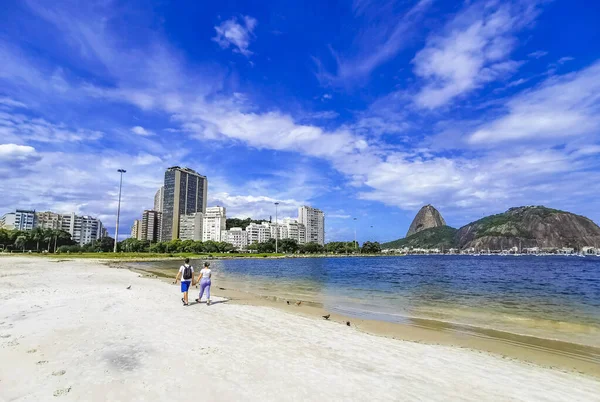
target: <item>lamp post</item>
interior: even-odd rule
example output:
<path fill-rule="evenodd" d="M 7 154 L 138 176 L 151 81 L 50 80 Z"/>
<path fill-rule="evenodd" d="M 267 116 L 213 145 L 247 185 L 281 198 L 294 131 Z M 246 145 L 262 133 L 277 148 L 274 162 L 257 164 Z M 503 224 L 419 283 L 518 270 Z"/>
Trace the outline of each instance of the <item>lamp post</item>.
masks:
<path fill-rule="evenodd" d="M 120 174 L 119 196 L 118 197 L 118 206 L 116 224 L 115 234 L 114 247 L 114 251 L 116 254 L 117 250 L 118 236 L 119 224 L 120 210 L 121 194 L 123 177 L 123 173 L 126 173 L 126 170 L 122 169 L 117 169 Z"/>
<path fill-rule="evenodd" d="M 275 240 L 276 253 L 278 253 L 278 238 L 279 234 L 278 221 L 278 208 L 279 202 L 276 202 L 274 203 L 276 211 L 276 215 Z"/>
<path fill-rule="evenodd" d="M 357 239 L 356 224 L 357 218 L 353 218 L 354 222 L 354 240 L 355 248 L 358 248 Z"/>

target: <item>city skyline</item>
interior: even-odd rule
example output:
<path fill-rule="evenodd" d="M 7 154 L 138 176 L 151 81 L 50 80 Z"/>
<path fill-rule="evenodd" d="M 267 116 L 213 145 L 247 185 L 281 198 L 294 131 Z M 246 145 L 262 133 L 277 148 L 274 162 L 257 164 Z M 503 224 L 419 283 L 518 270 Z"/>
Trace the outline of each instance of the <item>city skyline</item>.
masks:
<path fill-rule="evenodd" d="M 450 2 L 423 0 L 372 2 L 361 0 L 338 3 L 310 1 L 299 4 L 272 2 L 207 3 L 203 2 L 149 3 L 121 9 L 113 2 L 61 2 L 50 5 L 38 0 L 7 0 L 0 17 L 0 170 L 1 212 L 22 208 L 97 216 L 114 237 L 119 179 L 116 169 L 125 169 L 119 236 L 124 239 L 142 210 L 154 208 L 152 201 L 169 166 L 189 166 L 212 180 L 207 204 L 226 206 L 229 216 L 263 218 L 274 216 L 273 202 L 279 202 L 280 217 L 293 217 L 299 205 L 317 205 L 326 215 L 325 241 L 354 239 L 355 226 L 358 240 L 388 241 L 403 236 L 416 212 L 424 205 L 433 204 L 453 227 L 520 205 L 543 205 L 584 215 L 600 223 L 600 212 L 595 206 L 600 187 L 600 49 L 595 8 L 584 2 L 526 0 Z"/>

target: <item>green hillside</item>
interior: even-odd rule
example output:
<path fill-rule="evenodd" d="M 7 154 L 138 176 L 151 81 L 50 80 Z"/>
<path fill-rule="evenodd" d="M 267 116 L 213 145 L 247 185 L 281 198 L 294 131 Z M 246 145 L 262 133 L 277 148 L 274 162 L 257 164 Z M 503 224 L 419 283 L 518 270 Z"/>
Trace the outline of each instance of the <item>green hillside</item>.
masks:
<path fill-rule="evenodd" d="M 394 249 L 407 247 L 412 248 L 442 248 L 446 249 L 455 247 L 455 236 L 457 229 L 447 226 L 442 226 L 423 230 L 409 237 L 396 240 L 382 244 L 382 249 Z"/>

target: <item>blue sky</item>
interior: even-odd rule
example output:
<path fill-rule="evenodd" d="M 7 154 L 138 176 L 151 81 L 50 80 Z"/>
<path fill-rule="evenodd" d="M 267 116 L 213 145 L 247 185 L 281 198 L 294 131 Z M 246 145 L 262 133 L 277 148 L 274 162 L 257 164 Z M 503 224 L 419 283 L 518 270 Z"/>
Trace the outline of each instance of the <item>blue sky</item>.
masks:
<path fill-rule="evenodd" d="M 184 164 L 209 177 L 209 205 L 226 205 L 229 217 L 267 218 L 274 213 L 273 202 L 280 201 L 280 217 L 296 217 L 298 205 L 309 204 L 326 211 L 326 240 L 351 240 L 354 234 L 352 217 L 356 217 L 359 240 L 389 241 L 404 235 L 417 209 L 429 202 L 439 209 L 449 224 L 457 227 L 488 214 L 501 212 L 512 206 L 541 204 L 582 214 L 600 223 L 600 34 L 598 2 L 557 0 L 471 1 L 412 0 L 398 1 L 209 2 L 129 1 L 48 2 L 4 0 L 0 24 L 0 212 L 22 207 L 97 215 L 114 231 L 119 168 L 126 169 L 122 208 L 122 235 L 144 208 L 150 208 L 166 167 Z"/>

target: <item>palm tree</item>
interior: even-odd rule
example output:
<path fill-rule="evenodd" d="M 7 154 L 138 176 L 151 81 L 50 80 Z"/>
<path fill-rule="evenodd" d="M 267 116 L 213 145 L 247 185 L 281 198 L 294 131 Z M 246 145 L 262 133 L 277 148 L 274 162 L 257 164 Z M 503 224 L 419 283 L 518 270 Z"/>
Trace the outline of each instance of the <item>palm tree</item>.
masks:
<path fill-rule="evenodd" d="M 43 239 L 47 244 L 47 251 L 50 252 L 50 246 L 54 235 L 54 231 L 52 229 L 46 228 L 43 232 Z"/>
<path fill-rule="evenodd" d="M 17 237 L 15 241 L 15 245 L 20 248 L 21 246 L 24 253 L 25 251 L 25 245 L 27 242 L 27 237 L 23 235 L 21 235 Z"/>
<path fill-rule="evenodd" d="M 43 229 L 38 227 L 33 229 L 30 235 L 30 237 L 32 240 L 37 242 L 37 247 L 36 249 L 38 253 L 39 251 L 40 241 L 43 240 L 43 234 L 44 236 Z"/>

